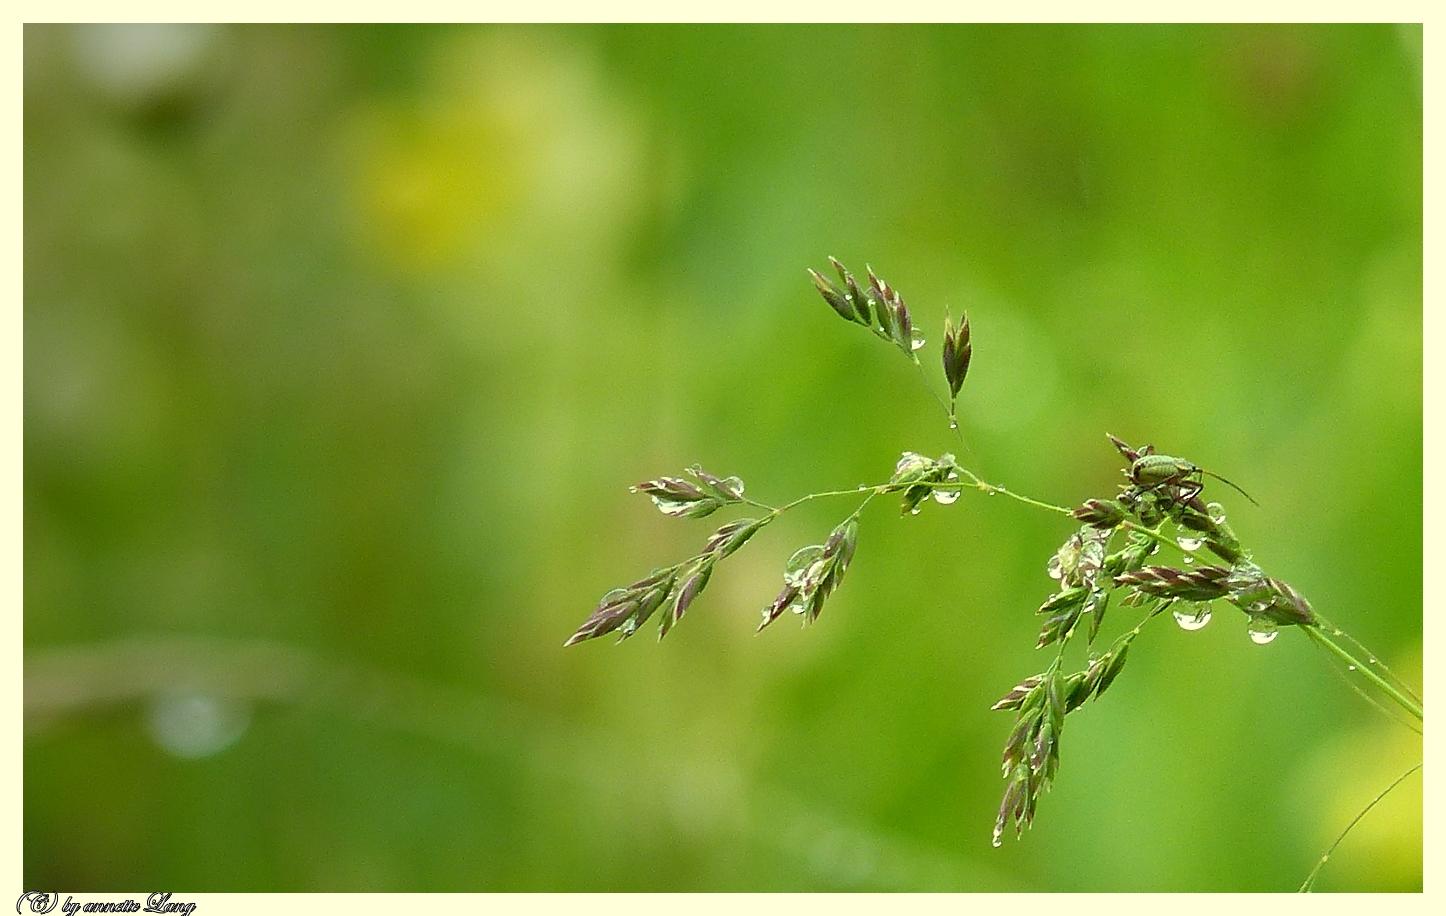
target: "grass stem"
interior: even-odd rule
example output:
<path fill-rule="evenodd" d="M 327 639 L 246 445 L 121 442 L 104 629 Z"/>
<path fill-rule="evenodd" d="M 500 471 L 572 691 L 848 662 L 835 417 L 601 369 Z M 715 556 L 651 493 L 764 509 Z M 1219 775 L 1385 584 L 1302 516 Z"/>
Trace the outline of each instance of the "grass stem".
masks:
<path fill-rule="evenodd" d="M 1409 698 L 1374 672 L 1367 663 L 1354 657 L 1350 652 L 1331 639 L 1320 626 L 1302 624 L 1302 628 L 1310 638 L 1345 662 L 1354 670 L 1372 682 L 1399 705 L 1418 719 L 1424 721 L 1423 706 Z"/>

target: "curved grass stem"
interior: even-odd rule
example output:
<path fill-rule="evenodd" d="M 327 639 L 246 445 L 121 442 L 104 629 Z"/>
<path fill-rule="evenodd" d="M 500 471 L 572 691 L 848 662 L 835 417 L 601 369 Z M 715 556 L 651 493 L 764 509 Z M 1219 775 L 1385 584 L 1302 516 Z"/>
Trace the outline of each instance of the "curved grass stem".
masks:
<path fill-rule="evenodd" d="M 1310 892 L 1320 870 L 1324 866 L 1336 849 L 1354 827 L 1381 801 L 1402 782 L 1414 773 L 1422 769 L 1424 763 L 1417 763 L 1395 780 L 1364 807 L 1346 827 L 1317 862 L 1299 889 L 1300 894 Z"/>
<path fill-rule="evenodd" d="M 1365 661 L 1356 658 L 1347 650 L 1331 639 L 1321 627 L 1302 623 L 1301 627 L 1312 640 L 1348 664 L 1351 668 L 1371 682 L 1404 709 L 1419 720 L 1424 721 L 1423 706 L 1414 701 L 1374 672 Z"/>

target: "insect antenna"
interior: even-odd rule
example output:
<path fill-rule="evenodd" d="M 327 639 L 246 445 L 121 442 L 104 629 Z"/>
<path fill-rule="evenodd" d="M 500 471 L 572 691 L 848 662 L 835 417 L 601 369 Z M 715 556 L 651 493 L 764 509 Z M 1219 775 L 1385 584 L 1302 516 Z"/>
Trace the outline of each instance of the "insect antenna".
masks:
<path fill-rule="evenodd" d="M 1244 496 L 1253 504 L 1260 508 L 1259 503 L 1245 491 L 1240 487 L 1227 479 L 1219 475 L 1204 469 L 1200 469 L 1202 473 L 1212 477 L 1226 484 L 1236 490 Z"/>

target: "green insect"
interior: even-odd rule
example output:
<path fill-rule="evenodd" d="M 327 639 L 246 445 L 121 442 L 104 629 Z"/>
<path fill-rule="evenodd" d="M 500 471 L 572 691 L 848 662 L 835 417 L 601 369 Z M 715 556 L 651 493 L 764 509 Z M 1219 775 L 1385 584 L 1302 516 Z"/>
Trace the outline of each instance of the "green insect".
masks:
<path fill-rule="evenodd" d="M 1141 453 L 1133 462 L 1127 473 L 1131 483 L 1143 491 L 1161 488 L 1175 488 L 1180 502 L 1189 502 L 1203 490 L 1203 476 L 1208 475 L 1226 484 L 1239 492 L 1255 505 L 1260 506 L 1252 497 L 1236 484 L 1212 472 L 1203 469 L 1186 460 L 1161 454 Z"/>

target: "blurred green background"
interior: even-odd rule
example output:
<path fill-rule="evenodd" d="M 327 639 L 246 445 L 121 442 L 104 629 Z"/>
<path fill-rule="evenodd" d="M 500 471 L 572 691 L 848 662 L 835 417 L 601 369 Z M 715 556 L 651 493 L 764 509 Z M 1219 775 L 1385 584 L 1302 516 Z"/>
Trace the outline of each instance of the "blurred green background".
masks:
<path fill-rule="evenodd" d="M 1016 681 L 1044 667 L 1034 610 L 1052 588 L 1044 563 L 1072 528 L 1055 515 L 977 493 L 906 519 L 885 499 L 865 513 L 856 561 L 816 627 L 753 630 L 794 548 L 819 541 L 853 504 L 821 501 L 784 518 L 723 565 L 670 638 L 561 645 L 605 591 L 694 552 L 718 522 L 666 519 L 627 486 L 701 462 L 769 502 L 886 479 L 901 451 L 958 451 L 940 411 L 900 354 L 829 312 L 803 269 L 870 263 L 908 298 L 934 368 L 944 309 L 970 312 L 976 354 L 962 400 L 963 461 L 991 481 L 1061 504 L 1113 493 L 1121 465 L 1104 432 L 1185 456 L 1251 490 L 1262 509 L 1211 483 L 1258 560 L 1419 686 L 1422 630 L 1422 29 L 1418 27 L 26 27 L 24 45 L 25 887 L 252 891 L 831 890 L 1293 891 L 1344 824 L 1421 753 L 1419 737 L 1372 709 L 1298 632 L 1257 647 L 1231 607 L 1200 633 L 1152 622 L 1110 695 L 1069 718 L 1058 781 L 1024 840 L 990 848 L 1009 714 L 987 710 Z M 1414 776 L 1361 824 L 1321 874 L 1320 890 L 1421 889 L 1421 777 Z M 1104 626 L 1110 639 L 1135 622 L 1122 608 Z"/>

